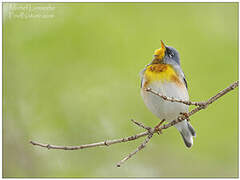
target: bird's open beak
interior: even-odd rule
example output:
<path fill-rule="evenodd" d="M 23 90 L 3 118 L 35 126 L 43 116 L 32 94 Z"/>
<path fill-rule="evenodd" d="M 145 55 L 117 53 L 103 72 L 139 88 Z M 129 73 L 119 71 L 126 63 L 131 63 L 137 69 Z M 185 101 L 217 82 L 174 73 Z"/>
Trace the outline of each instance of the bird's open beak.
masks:
<path fill-rule="evenodd" d="M 166 49 L 164 44 L 162 40 L 161 41 L 161 48 Z"/>
<path fill-rule="evenodd" d="M 161 48 L 156 50 L 155 51 L 154 55 L 155 59 L 160 60 L 162 60 L 164 58 L 165 54 L 166 48 L 162 40 L 161 41 Z"/>

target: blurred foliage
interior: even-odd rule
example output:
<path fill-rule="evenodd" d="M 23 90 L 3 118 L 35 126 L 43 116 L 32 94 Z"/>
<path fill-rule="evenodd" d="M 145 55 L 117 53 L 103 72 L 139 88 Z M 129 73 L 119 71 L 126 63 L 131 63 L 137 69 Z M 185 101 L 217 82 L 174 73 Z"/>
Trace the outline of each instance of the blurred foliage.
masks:
<path fill-rule="evenodd" d="M 131 124 L 129 119 L 133 118 L 150 126 L 156 125 L 159 121 L 145 106 L 140 95 L 140 85 L 139 72 L 151 61 L 154 50 L 160 47 L 160 39 L 168 45 L 175 47 L 180 53 L 182 66 L 188 82 L 190 98 L 195 101 L 205 100 L 238 79 L 238 3 L 30 3 L 3 3 L 3 143 L 3 177 L 10 177 L 238 177 L 238 90 L 233 91 L 220 99 L 206 110 L 193 116 L 192 123 L 197 133 L 192 149 L 187 149 L 175 128 L 171 128 L 160 136 L 155 136 L 144 150 L 131 159 L 122 168 L 116 168 L 115 164 L 140 144 L 144 139 L 124 144 L 74 151 L 47 150 L 30 145 L 28 140 L 33 140 L 60 145 L 77 145 L 132 135 L 142 130 Z M 16 7 L 25 7 L 29 5 L 33 8 L 40 7 L 54 7 L 53 11 L 43 10 L 35 13 L 49 13 L 54 16 L 47 18 L 39 17 L 31 18 L 20 14 L 32 12 Z"/>

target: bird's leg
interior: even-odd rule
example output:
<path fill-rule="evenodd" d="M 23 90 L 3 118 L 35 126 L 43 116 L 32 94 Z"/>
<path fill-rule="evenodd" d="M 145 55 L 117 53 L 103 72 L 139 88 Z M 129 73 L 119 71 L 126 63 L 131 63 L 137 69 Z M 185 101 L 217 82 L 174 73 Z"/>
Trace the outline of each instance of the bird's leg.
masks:
<path fill-rule="evenodd" d="M 160 123 L 156 124 L 158 125 L 154 127 L 156 128 L 154 128 L 157 132 L 158 134 L 162 133 L 160 129 L 159 128 L 165 120 L 164 118 Z"/>

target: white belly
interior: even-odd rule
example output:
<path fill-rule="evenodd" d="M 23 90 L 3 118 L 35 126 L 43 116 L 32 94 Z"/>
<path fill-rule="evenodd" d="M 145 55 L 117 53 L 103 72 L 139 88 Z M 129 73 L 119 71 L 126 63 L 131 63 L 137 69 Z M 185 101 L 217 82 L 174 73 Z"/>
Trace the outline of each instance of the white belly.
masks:
<path fill-rule="evenodd" d="M 150 92 L 146 92 L 142 87 L 141 92 L 141 94 L 143 98 L 144 102 L 150 111 L 162 120 L 163 119 L 164 119 L 170 122 L 171 121 L 175 119 L 182 112 L 188 112 L 188 106 L 184 104 L 176 102 L 171 102 L 164 100 L 160 97 Z M 179 99 L 187 101 L 189 100 L 188 90 L 184 87 L 180 87 L 175 84 L 176 83 L 168 82 L 164 82 L 156 81 L 147 86 L 151 88 L 159 93 L 168 97 L 172 97 L 176 99 Z"/>

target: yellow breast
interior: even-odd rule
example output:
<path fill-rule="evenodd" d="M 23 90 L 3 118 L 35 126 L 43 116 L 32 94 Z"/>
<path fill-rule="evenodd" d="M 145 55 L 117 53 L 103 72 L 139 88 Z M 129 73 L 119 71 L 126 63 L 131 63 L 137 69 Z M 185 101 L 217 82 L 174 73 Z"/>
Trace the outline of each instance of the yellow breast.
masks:
<path fill-rule="evenodd" d="M 177 74 L 171 65 L 167 64 L 150 64 L 146 69 L 144 75 L 145 80 L 144 87 L 146 88 L 149 83 L 156 81 L 162 81 L 174 82 L 179 86 L 184 87 L 184 85 L 182 81 L 179 78 Z"/>

